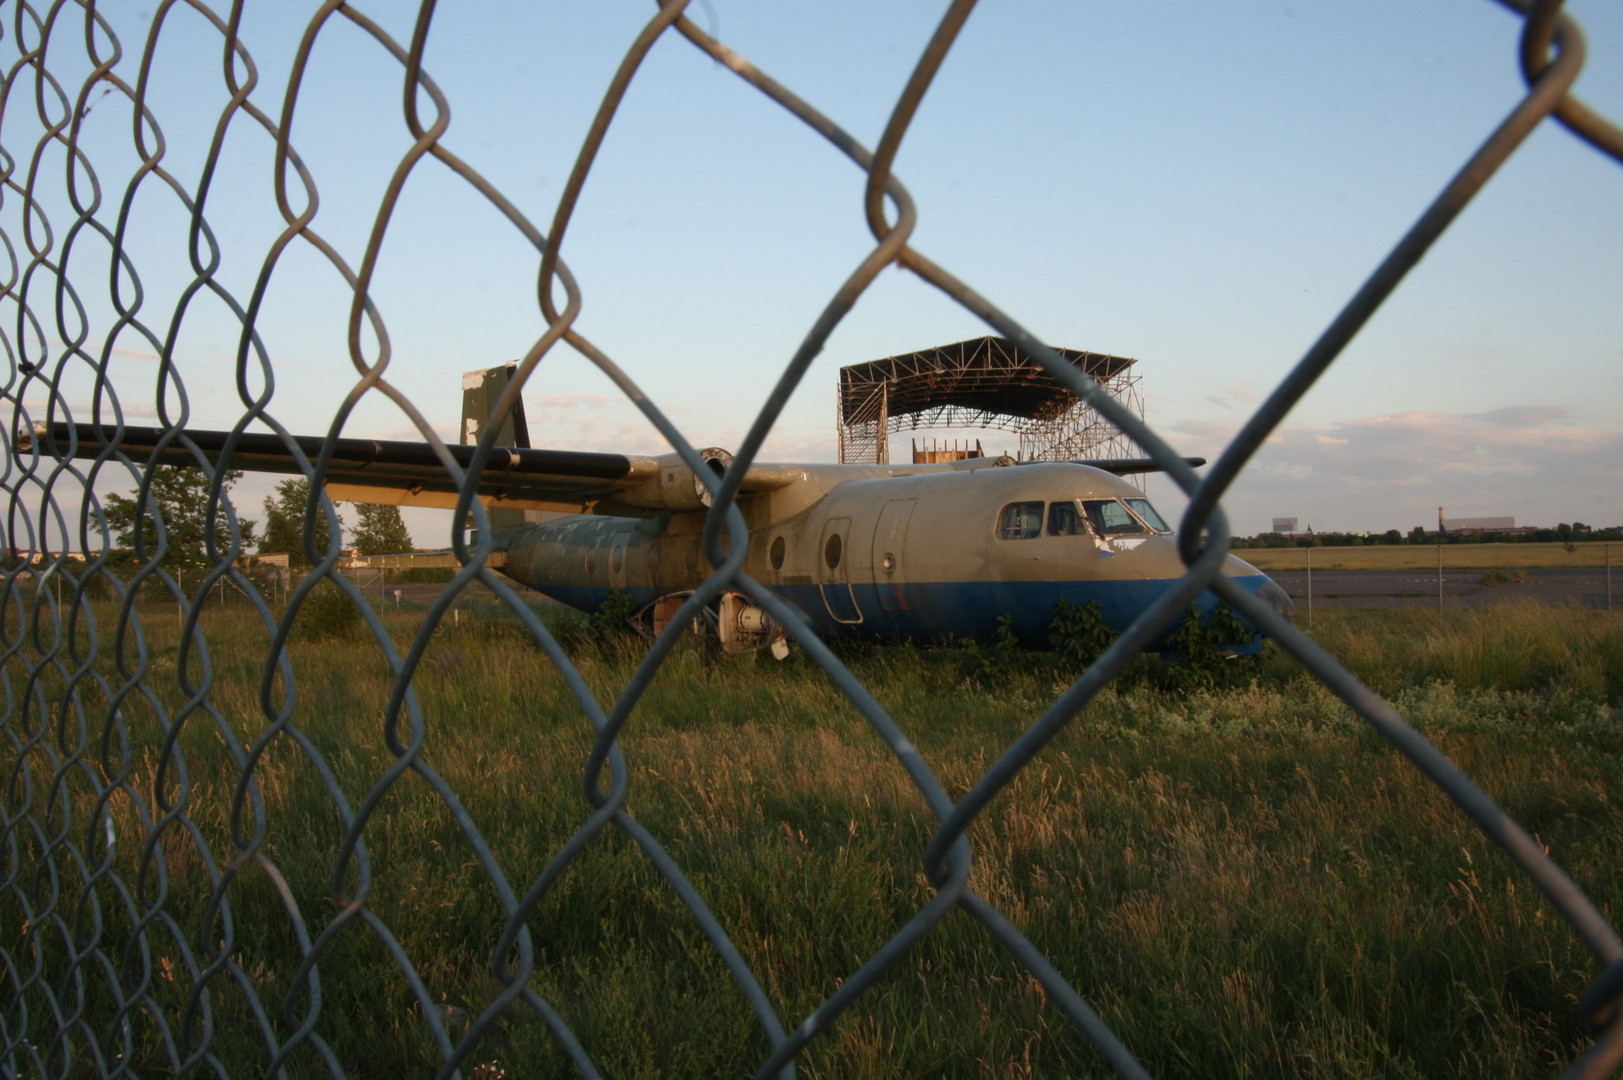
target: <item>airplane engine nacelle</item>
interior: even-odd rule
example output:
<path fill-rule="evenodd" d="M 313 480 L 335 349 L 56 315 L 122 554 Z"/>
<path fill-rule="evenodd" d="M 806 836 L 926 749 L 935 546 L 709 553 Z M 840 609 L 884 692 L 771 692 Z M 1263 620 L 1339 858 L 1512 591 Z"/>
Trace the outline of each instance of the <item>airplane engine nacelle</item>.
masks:
<path fill-rule="evenodd" d="M 711 495 L 702 478 L 693 471 L 679 454 L 673 453 L 657 458 L 658 471 L 656 475 L 614 496 L 616 502 L 645 509 L 681 512 L 704 510 L 712 504 Z M 701 459 L 718 479 L 731 463 L 733 456 L 729 451 L 715 446 L 697 451 Z"/>
<path fill-rule="evenodd" d="M 764 610 L 753 605 L 747 596 L 734 592 L 723 593 L 718 603 L 717 631 L 723 651 L 732 654 L 746 652 L 764 645 L 770 645 L 772 653 L 778 660 L 788 656 L 787 634 Z"/>

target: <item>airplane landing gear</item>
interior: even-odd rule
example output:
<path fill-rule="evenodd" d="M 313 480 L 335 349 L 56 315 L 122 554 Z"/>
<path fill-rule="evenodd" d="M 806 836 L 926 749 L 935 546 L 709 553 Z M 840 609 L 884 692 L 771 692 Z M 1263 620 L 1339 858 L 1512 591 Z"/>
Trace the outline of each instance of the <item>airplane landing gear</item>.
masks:
<path fill-rule="evenodd" d="M 714 609 L 707 610 L 704 616 L 694 620 L 694 632 L 703 634 L 712 630 L 723 652 L 731 655 L 766 648 L 774 658 L 781 661 L 790 656 L 790 645 L 786 629 L 780 626 L 762 609 L 752 604 L 747 596 L 736 592 L 722 594 Z M 638 618 L 656 635 L 662 633 L 692 592 L 671 593 L 656 599 Z"/>

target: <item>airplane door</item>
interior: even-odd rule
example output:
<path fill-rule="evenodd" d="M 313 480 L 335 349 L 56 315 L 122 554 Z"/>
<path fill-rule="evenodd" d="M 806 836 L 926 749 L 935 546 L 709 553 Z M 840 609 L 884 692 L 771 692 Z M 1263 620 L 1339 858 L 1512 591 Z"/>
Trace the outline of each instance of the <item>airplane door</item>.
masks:
<path fill-rule="evenodd" d="M 879 516 L 872 539 L 872 572 L 881 607 L 885 612 L 907 612 L 914 606 L 914 597 L 910 594 L 906 569 L 906 541 L 909 524 L 917 499 L 893 499 L 884 505 Z"/>
<path fill-rule="evenodd" d="M 625 589 L 627 581 L 627 564 L 632 537 L 631 531 L 616 533 L 611 541 L 608 556 L 609 581 L 612 588 Z"/>
<path fill-rule="evenodd" d="M 850 518 L 829 519 L 822 532 L 818 561 L 820 591 L 829 614 L 838 622 L 851 624 L 860 623 L 863 618 L 849 583 L 848 568 L 851 556 L 848 541 Z"/>

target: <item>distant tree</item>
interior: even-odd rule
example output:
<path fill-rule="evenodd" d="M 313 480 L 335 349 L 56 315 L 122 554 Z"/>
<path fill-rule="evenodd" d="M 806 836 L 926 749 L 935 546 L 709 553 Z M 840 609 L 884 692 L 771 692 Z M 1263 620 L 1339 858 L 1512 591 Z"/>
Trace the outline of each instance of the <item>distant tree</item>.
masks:
<path fill-rule="evenodd" d="M 1423 544 L 1429 542 L 1425 529 L 1421 526 L 1417 526 L 1412 529 L 1408 535 L 1408 541 L 1412 544 Z"/>
<path fill-rule="evenodd" d="M 411 535 L 402 521 L 398 505 L 356 503 L 359 522 L 351 534 L 352 545 L 363 555 L 375 555 L 404 553 L 414 551 Z"/>
<path fill-rule="evenodd" d="M 308 480 L 302 477 L 283 480 L 277 484 L 274 495 L 264 499 L 264 532 L 258 549 L 263 553 L 284 552 L 290 554 L 290 563 L 295 566 L 307 566 L 311 564 L 304 542 L 304 520 L 310 489 Z M 318 554 L 325 553 L 331 540 L 325 514 L 318 511 L 315 521 L 315 549 Z"/>
<path fill-rule="evenodd" d="M 1264 532 L 1251 539 L 1250 547 L 1273 548 L 1290 546 L 1292 542 L 1291 538 L 1278 532 Z"/>
<path fill-rule="evenodd" d="M 152 469 L 147 502 L 139 504 L 135 495 L 108 494 L 103 501 L 103 516 L 117 547 L 133 552 L 139 531 L 143 556 L 150 558 L 157 552 L 158 538 L 153 509 L 162 520 L 165 536 L 164 566 L 171 568 L 200 567 L 213 564 L 207 550 L 210 477 L 201 468 L 161 466 Z M 230 546 L 230 533 L 223 505 L 217 508 L 212 532 L 216 553 L 224 553 Z M 255 522 L 238 519 L 239 536 L 244 551 L 254 545 Z M 240 470 L 228 470 L 223 477 L 223 490 L 226 494 L 242 475 Z"/>
<path fill-rule="evenodd" d="M 1393 528 L 1386 531 L 1381 537 L 1381 542 L 1390 545 L 1397 545 L 1403 543 L 1403 534 L 1397 529 Z"/>

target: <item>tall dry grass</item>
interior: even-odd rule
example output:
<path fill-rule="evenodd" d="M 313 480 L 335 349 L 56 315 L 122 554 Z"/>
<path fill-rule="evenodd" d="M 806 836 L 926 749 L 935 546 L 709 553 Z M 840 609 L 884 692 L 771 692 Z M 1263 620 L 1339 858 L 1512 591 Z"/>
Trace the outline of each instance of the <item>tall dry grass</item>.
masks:
<path fill-rule="evenodd" d="M 1586 1044 L 1573 1000 L 1596 972 L 1573 936 L 1442 798 L 1317 683 L 1269 653 L 1232 688 L 1169 693 L 1142 667 L 1098 698 L 974 825 L 972 883 L 1047 954 L 1157 1076 L 1550 1075 Z M 288 897 L 315 938 L 363 895 L 367 920 L 352 920 L 322 946 L 314 1028 L 356 1077 L 431 1073 L 439 1054 L 390 945 L 408 954 L 453 1039 L 502 993 L 490 967 L 504 908 L 465 829 L 473 827 L 519 894 L 592 812 L 579 787 L 593 734 L 559 675 L 515 624 L 487 616 L 440 629 L 415 680 L 424 722 L 389 736 L 383 721 L 392 681 L 379 649 L 364 638 L 293 643 L 293 720 L 257 759 L 244 804 L 238 762 L 267 726 L 258 698 L 266 632 L 229 609 L 205 614 L 215 676 L 206 707 L 184 708 L 172 630 L 149 611 L 151 703 L 125 699 L 129 751 L 101 743 L 96 723 L 59 725 L 22 755 L 36 777 L 65 762 L 68 840 L 95 854 L 90 800 L 109 785 L 117 871 L 131 895 L 60 858 L 59 896 L 88 887 L 100 916 L 40 935 L 41 955 L 63 966 L 69 939 L 115 958 L 115 976 L 85 965 L 83 1016 L 150 1071 L 166 1061 L 157 1020 L 138 1009 L 112 1027 L 113 987 L 145 990 L 177 1031 L 211 949 L 221 948 L 259 990 L 274 1038 L 286 1039 L 313 1010 Z M 738 946 L 788 1027 L 798 1023 L 929 900 L 920 862 L 933 822 L 905 775 L 855 711 L 811 664 L 714 658 L 695 644 L 669 661 L 626 729 L 627 810 L 665 846 Z M 1544 843 L 1608 911 L 1619 902 L 1620 629 L 1596 612 L 1505 607 L 1483 612 L 1340 613 L 1319 620 L 1318 636 L 1429 734 Z M 530 919 L 533 988 L 557 1008 L 607 1077 L 749 1075 L 768 1050 L 740 995 L 673 891 L 626 835 L 610 829 L 555 882 Z M 1099 1057 L 1051 1006 L 1040 986 L 965 915 L 954 913 L 803 1057 L 808 1076 L 1105 1076 Z M 1042 663 L 991 686 L 968 680 L 954 652 L 894 646 L 846 656 L 956 798 L 1062 688 L 1064 678 Z M 190 1027 L 236 1075 L 264 1070 L 263 1033 L 248 996 L 223 973 L 206 981 L 210 1015 Z M 556 1043 L 535 1017 L 507 1009 L 473 1057 L 517 1075 L 570 1075 Z M 592 644 L 572 644 L 581 675 L 606 705 L 629 678 L 639 647 Z M 332 789 L 354 810 L 378 793 L 364 832 L 368 869 L 333 877 L 343 832 Z M 402 744 L 416 742 L 422 767 L 380 787 Z M 229 874 L 230 921 L 208 919 L 210 884 Z M 15 890 L 0 921 L 15 956 L 22 932 Z M 309 1045 L 291 1056 L 290 1076 L 325 1071 Z M 185 765 L 157 771 L 166 722 Z M 418 615 L 390 614 L 389 632 L 405 642 Z M 48 818 L 39 793 L 12 820 Z M 163 803 L 187 815 L 156 830 Z M 455 809 L 432 789 L 435 778 L 455 793 Z M 127 946 L 144 920 L 147 951 Z M 32 888 L 13 863 L 13 890 Z"/>

